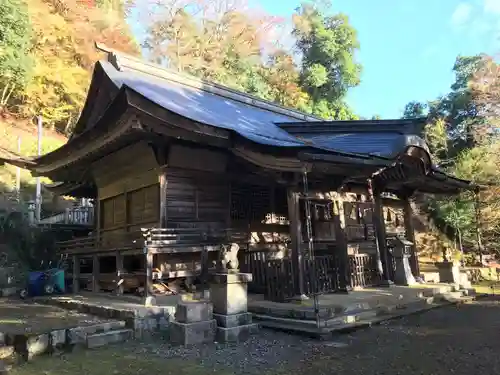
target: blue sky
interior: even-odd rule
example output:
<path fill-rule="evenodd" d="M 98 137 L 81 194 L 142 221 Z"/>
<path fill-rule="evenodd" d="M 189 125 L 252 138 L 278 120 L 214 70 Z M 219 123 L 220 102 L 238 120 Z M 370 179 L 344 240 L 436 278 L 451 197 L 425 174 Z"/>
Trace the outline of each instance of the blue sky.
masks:
<path fill-rule="evenodd" d="M 379 115 L 384 118 L 399 118 L 406 104 L 412 100 L 423 101 L 432 100 L 448 92 L 453 79 L 452 68 L 457 55 L 473 55 L 484 52 L 490 54 L 500 53 L 500 0 L 332 0 L 332 12 L 342 12 L 348 15 L 352 24 L 357 30 L 361 47 L 357 59 L 364 66 L 360 85 L 349 92 L 347 100 L 357 114 L 364 117 Z M 302 0 L 247 0 L 253 5 L 257 5 L 267 12 L 291 20 L 291 15 Z M 139 37 L 145 26 L 142 22 L 133 24 L 134 33 Z M 173 0 L 163 0 L 169 3 Z"/>
<path fill-rule="evenodd" d="M 452 68 L 457 55 L 470 55 L 484 52 L 492 54 L 500 52 L 500 44 L 498 40 L 500 33 L 500 0 L 333 0 L 332 11 L 346 13 L 349 17 L 352 24 L 357 30 L 361 48 L 357 59 L 363 66 L 362 80 L 360 86 L 352 90 L 348 96 L 348 102 L 358 115 L 368 117 L 377 114 L 385 118 L 400 118 L 405 104 L 413 100 L 428 101 L 448 92 L 453 79 Z M 261 5 L 270 13 L 285 16 L 290 15 L 300 2 L 299 0 L 261 0 Z"/>

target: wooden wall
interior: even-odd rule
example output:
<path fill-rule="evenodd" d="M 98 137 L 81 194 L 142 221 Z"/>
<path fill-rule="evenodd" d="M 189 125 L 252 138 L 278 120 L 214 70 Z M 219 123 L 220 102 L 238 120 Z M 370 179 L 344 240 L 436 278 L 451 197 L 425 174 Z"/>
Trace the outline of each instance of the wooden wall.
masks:
<path fill-rule="evenodd" d="M 159 167 L 151 147 L 145 143 L 139 142 L 118 151 L 100 160 L 92 165 L 92 169 L 98 190 L 98 209 L 97 232 L 104 243 L 118 241 L 118 236 L 139 231 L 141 227 L 157 227 L 159 222 Z"/>

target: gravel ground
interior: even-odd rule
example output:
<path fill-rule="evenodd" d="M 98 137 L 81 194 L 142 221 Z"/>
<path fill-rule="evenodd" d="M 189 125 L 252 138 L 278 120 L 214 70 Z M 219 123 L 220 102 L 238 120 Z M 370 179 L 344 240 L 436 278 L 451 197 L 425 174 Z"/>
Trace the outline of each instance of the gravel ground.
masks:
<path fill-rule="evenodd" d="M 183 348 L 173 348 L 158 339 L 140 345 L 132 344 L 131 350 L 140 355 L 175 359 L 202 365 L 207 373 L 212 372 L 242 374 L 268 374 L 295 373 L 316 375 L 338 373 L 343 375 L 400 374 L 410 375 L 445 374 L 463 375 L 484 374 L 500 374 L 500 340 L 498 339 L 500 330 L 500 298 L 489 297 L 470 304 L 436 309 L 421 315 L 414 315 L 350 334 L 339 335 L 330 341 L 322 342 L 291 335 L 264 330 L 248 342 L 238 345 L 210 345 L 187 349 Z"/>

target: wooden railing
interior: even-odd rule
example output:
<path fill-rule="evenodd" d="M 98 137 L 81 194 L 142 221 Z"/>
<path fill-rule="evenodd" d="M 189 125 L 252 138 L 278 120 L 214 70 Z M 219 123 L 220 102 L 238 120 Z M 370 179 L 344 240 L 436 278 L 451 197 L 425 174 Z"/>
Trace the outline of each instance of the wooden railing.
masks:
<path fill-rule="evenodd" d="M 95 236 L 82 237 L 70 240 L 57 242 L 56 245 L 59 253 L 68 254 L 77 254 L 92 253 L 101 251 L 135 249 L 140 249 L 144 247 L 144 241 L 140 232 L 128 232 L 130 233 L 112 234 L 107 234 L 102 236 L 99 239 Z"/>
<path fill-rule="evenodd" d="M 183 248 L 188 247 L 200 247 L 213 245 L 215 247 L 221 244 L 235 242 L 243 248 L 248 240 L 246 233 L 239 231 L 228 229 L 217 229 L 181 228 L 148 228 L 139 231 L 120 233 L 115 234 L 103 232 L 99 239 L 95 236 L 83 237 L 66 241 L 57 242 L 57 246 L 60 253 L 72 254 L 81 253 L 91 253 L 114 250 L 143 249 L 146 245 L 152 252 L 160 252 L 166 248 L 172 249 L 177 247 L 181 253 Z"/>
<path fill-rule="evenodd" d="M 354 255 L 349 255 L 349 265 L 351 288 L 362 288 L 372 286 L 379 284 L 381 280 L 379 275 L 376 257 L 375 255 L 367 254 L 358 254 Z"/>
<path fill-rule="evenodd" d="M 249 286 L 249 291 L 256 293 L 262 293 L 266 299 L 275 302 L 284 302 L 288 301 L 299 294 L 300 290 L 297 283 L 296 272 L 293 267 L 291 259 L 286 257 L 281 259 L 276 259 L 273 251 L 250 251 L 242 254 L 241 271 L 251 273 L 253 279 Z M 338 257 L 333 255 L 323 255 L 319 256 L 315 256 L 314 259 L 303 259 L 302 263 L 303 273 L 303 286 L 302 290 L 305 294 L 310 296 L 316 294 L 332 293 L 339 292 L 342 288 L 340 277 L 341 268 Z"/>
<path fill-rule="evenodd" d="M 77 208 L 68 208 L 63 212 L 50 216 L 41 219 L 39 224 L 70 224 L 79 225 L 92 226 L 94 222 L 94 207 L 79 207 Z"/>

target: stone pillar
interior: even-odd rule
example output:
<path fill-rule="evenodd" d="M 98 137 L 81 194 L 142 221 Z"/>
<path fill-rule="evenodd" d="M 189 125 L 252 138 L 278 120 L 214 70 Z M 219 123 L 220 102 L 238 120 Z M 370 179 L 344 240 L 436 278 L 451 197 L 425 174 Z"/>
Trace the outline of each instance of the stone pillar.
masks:
<path fill-rule="evenodd" d="M 213 304 L 205 302 L 182 302 L 177 305 L 175 316 L 175 321 L 170 323 L 170 340 L 173 345 L 192 345 L 204 343 L 214 342 L 217 325 L 217 323 L 213 318 Z"/>
<path fill-rule="evenodd" d="M 411 254 L 407 250 L 408 247 L 412 246 L 412 243 L 408 242 L 404 244 L 398 239 L 394 246 L 393 254 L 395 262 L 395 272 L 394 281 L 396 285 L 401 285 L 408 286 L 416 284 L 415 278 L 414 278 L 410 264 L 410 260 Z"/>
<path fill-rule="evenodd" d="M 247 302 L 248 302 L 247 289 L 247 284 L 252 281 L 252 275 L 247 273 L 215 273 L 210 286 L 210 295 L 213 305 L 214 317 L 217 323 L 216 341 L 223 343 L 228 342 L 238 342 L 245 341 L 254 332 L 258 330 L 258 325 L 253 323 L 251 313 L 248 313 Z"/>
<path fill-rule="evenodd" d="M 436 262 L 435 264 L 438 269 L 439 273 L 439 278 L 441 283 L 449 283 L 458 285 L 460 282 L 460 268 L 459 263 L 451 261 L 445 261 L 443 262 Z"/>

